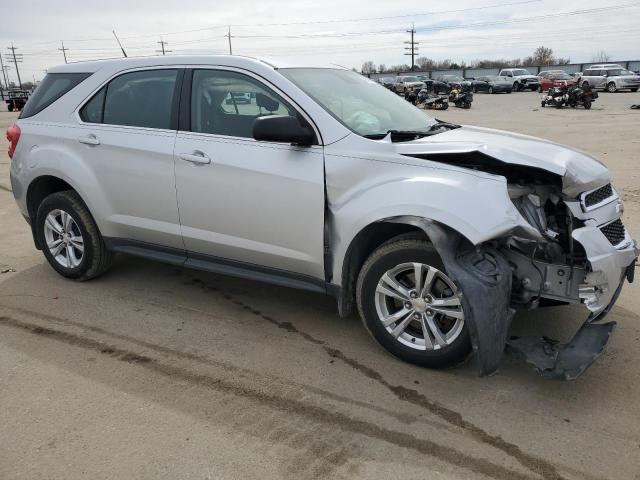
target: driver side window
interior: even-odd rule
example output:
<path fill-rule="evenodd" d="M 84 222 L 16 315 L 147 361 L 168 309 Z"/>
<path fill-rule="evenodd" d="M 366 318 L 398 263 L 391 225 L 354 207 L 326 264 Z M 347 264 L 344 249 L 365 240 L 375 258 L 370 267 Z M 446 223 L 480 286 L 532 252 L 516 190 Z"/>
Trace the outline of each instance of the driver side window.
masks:
<path fill-rule="evenodd" d="M 206 69 L 193 71 L 191 98 L 191 131 L 195 132 L 248 138 L 252 138 L 253 124 L 258 117 L 270 115 L 286 115 L 297 116 L 296 110 L 277 94 L 263 84 L 249 76 L 235 72 Z"/>

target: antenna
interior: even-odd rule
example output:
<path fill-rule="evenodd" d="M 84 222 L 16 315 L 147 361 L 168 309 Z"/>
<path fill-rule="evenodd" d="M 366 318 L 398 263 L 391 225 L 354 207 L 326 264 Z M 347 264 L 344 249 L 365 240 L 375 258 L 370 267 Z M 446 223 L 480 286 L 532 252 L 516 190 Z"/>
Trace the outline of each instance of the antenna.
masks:
<path fill-rule="evenodd" d="M 124 57 L 126 58 L 128 57 L 125 50 L 122 45 L 114 29 L 113 32 L 115 39 L 116 37 L 117 42 L 120 47 Z"/>

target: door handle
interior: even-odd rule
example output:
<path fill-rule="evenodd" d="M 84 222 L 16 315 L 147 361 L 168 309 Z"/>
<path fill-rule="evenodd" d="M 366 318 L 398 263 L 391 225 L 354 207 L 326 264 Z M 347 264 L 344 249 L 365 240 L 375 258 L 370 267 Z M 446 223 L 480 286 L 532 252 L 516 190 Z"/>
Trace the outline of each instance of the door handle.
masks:
<path fill-rule="evenodd" d="M 78 137 L 78 140 L 80 143 L 90 145 L 100 145 L 100 141 L 96 135 L 92 134 L 88 134 L 90 135 Z"/>
<path fill-rule="evenodd" d="M 178 156 L 185 161 L 196 164 L 211 164 L 211 159 L 203 153 L 199 151 L 196 151 L 191 154 L 183 153 Z"/>

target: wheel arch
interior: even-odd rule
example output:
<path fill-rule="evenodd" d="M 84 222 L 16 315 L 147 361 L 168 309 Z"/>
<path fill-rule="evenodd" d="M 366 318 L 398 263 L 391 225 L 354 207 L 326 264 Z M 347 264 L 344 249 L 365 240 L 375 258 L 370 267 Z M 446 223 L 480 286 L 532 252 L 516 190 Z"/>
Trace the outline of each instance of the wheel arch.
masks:
<path fill-rule="evenodd" d="M 355 289 L 358 275 L 363 265 L 372 252 L 385 243 L 401 235 L 410 235 L 430 241 L 429 232 L 429 220 L 421 217 L 409 215 L 399 215 L 380 219 L 365 226 L 351 239 L 342 262 L 341 281 L 337 294 L 339 315 L 343 317 L 349 316 L 355 305 Z M 454 231 L 471 244 L 471 241 L 455 229 L 445 226 L 447 228 Z"/>
<path fill-rule="evenodd" d="M 78 195 L 85 206 L 90 210 L 81 192 L 67 179 L 55 174 L 48 173 L 39 175 L 32 179 L 28 186 L 26 194 L 26 204 L 30 222 L 34 243 L 38 250 L 42 249 L 36 233 L 36 219 L 38 208 L 44 199 L 51 194 L 63 191 L 73 191 Z"/>

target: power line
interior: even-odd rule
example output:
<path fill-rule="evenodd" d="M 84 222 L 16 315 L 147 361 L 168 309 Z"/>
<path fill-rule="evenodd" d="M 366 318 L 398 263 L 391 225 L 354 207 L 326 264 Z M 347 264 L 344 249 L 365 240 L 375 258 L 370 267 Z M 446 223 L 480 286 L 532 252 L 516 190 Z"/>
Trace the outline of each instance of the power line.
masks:
<path fill-rule="evenodd" d="M 64 41 L 61 41 L 61 48 L 57 49 L 61 51 L 62 51 L 65 63 L 66 64 L 68 63 L 67 59 L 66 52 L 68 49 L 69 48 L 65 48 L 64 43 Z"/>

